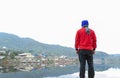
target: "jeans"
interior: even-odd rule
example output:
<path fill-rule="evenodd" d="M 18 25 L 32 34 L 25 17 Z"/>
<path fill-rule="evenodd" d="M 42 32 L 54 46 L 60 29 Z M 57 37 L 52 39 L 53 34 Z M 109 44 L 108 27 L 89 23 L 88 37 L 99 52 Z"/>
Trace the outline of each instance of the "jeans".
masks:
<path fill-rule="evenodd" d="M 79 50 L 78 54 L 80 63 L 80 75 L 79 73 L 80 78 L 85 78 L 85 70 L 86 62 L 87 60 L 88 68 L 88 78 L 94 78 L 95 72 L 94 72 L 93 59 L 93 55 L 92 50 Z"/>

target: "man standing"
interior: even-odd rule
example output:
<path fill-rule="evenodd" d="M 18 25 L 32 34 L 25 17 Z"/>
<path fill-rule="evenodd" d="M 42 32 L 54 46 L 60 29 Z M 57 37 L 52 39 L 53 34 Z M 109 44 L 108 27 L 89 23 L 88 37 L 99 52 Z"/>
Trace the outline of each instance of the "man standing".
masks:
<path fill-rule="evenodd" d="M 85 68 L 86 62 L 87 60 L 88 68 L 88 78 L 94 78 L 95 72 L 94 73 L 93 58 L 93 54 L 95 53 L 96 45 L 96 37 L 95 33 L 92 29 L 88 28 L 89 24 L 87 20 L 83 20 L 81 24 L 82 28 L 77 31 L 75 39 L 75 45 L 76 53 L 78 54 L 80 63 L 80 75 L 79 73 L 80 78 L 85 78 Z"/>

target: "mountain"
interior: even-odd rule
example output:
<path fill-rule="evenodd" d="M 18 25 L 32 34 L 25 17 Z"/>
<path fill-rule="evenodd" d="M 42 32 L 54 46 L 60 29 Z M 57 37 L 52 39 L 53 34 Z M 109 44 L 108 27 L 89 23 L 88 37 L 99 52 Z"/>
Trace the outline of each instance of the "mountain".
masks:
<path fill-rule="evenodd" d="M 96 51 L 96 54 L 94 56 L 95 60 L 97 58 L 98 59 L 107 58 L 111 56 L 105 52 L 101 51 Z"/>
<path fill-rule="evenodd" d="M 6 47 L 8 49 L 18 50 L 25 51 L 33 53 L 42 53 L 54 55 L 64 55 L 71 56 L 75 56 L 75 52 L 73 48 L 61 46 L 59 45 L 54 45 L 46 44 L 42 43 L 30 38 L 22 38 L 13 34 L 6 33 L 2 32 L 0 32 L 0 48 Z"/>
<path fill-rule="evenodd" d="M 13 34 L 6 33 L 2 32 L 0 32 L 0 48 L 6 47 L 6 49 L 19 50 L 19 51 L 28 52 L 35 54 L 38 53 L 36 54 L 42 53 L 52 55 L 64 55 L 72 57 L 77 57 L 77 56 L 74 49 L 73 48 L 57 45 L 53 45 L 42 43 L 30 38 L 22 38 Z M 96 58 L 104 58 L 109 56 L 110 55 L 106 53 L 101 51 L 96 51 L 96 54 L 93 56 Z"/>

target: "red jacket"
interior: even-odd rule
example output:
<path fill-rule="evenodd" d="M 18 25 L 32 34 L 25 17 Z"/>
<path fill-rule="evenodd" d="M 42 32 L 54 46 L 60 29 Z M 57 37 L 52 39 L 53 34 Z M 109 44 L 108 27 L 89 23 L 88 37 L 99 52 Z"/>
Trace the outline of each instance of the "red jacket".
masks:
<path fill-rule="evenodd" d="M 86 31 L 86 29 L 87 28 L 83 27 L 77 31 L 75 39 L 75 48 L 77 49 L 81 49 L 92 50 L 96 48 L 97 47 L 96 44 L 96 36 L 93 30 L 91 29 L 89 29 L 90 33 L 89 35 Z"/>

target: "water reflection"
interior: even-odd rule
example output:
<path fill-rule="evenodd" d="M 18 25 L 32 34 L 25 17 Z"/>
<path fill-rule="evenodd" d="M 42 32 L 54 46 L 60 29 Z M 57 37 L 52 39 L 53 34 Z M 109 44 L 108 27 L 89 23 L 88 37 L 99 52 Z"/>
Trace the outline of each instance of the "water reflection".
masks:
<path fill-rule="evenodd" d="M 96 72 L 95 77 L 96 78 L 104 78 L 102 77 L 107 78 L 120 78 L 119 72 L 120 74 L 120 69 L 117 69 L 111 68 L 105 71 L 98 71 L 100 72 L 96 71 L 95 74 Z M 79 76 L 79 72 L 76 73 L 64 75 L 53 77 L 43 77 L 46 78 L 79 78 L 78 74 Z M 85 74 L 86 78 L 88 78 L 87 75 L 88 72 L 86 70 L 86 76 Z"/>
<path fill-rule="evenodd" d="M 11 66 L 7 67 L 5 66 L 1 67 L 3 66 L 0 66 L 0 73 L 6 73 L 10 72 L 8 73 L 13 72 L 18 72 L 18 70 Z"/>
<path fill-rule="evenodd" d="M 55 78 L 53 77 L 57 78 L 55 77 L 62 78 L 66 78 L 66 75 L 65 77 L 61 77 L 61 76 L 69 74 L 70 75 L 74 74 L 73 73 L 79 72 L 79 64 L 69 65 L 63 65 L 65 64 L 61 65 L 57 64 L 56 66 L 56 64 L 52 65 L 50 63 L 50 65 L 42 63 L 43 64 L 39 63 L 20 63 L 19 65 L 15 66 L 0 66 L 0 78 L 2 77 L 3 78 L 42 78 L 46 77 L 51 78 L 51 77 Z M 109 72 L 111 73 L 115 73 L 111 71 L 116 71 L 116 69 L 120 69 L 120 66 L 119 68 L 118 64 L 109 64 L 103 63 L 101 64 L 96 64 L 94 65 L 96 73 L 96 78 L 100 78 L 102 74 L 103 76 Z M 113 78 L 111 77 L 107 76 L 104 78 Z M 78 73 L 76 74 L 76 78 L 78 77 Z M 119 78 L 117 77 L 112 77 L 115 78 Z M 115 69 L 110 69 L 113 68 Z M 120 73 L 120 70 L 118 70 L 119 71 Z M 70 78 L 72 78 L 71 76 Z M 86 69 L 87 71 L 87 68 Z"/>
<path fill-rule="evenodd" d="M 51 66 L 47 66 L 46 64 L 39 64 L 39 63 L 29 64 L 29 63 L 21 63 L 18 66 L 0 66 L 0 71 L 1 73 L 18 72 L 18 71 L 32 71 L 32 70 L 41 70 L 41 69 L 52 68 L 54 67 L 54 68 L 65 68 L 66 67 L 66 65 L 51 65 Z M 112 67 L 110 66 L 105 64 L 95 64 L 95 66 L 94 65 L 96 71 L 104 71 Z M 75 66 L 74 70 L 76 68 L 77 71 L 79 67 L 79 64 L 76 64 L 76 65 L 69 65 L 69 66 L 73 66 L 74 67 Z M 87 67 L 87 66 L 86 67 Z M 87 68 L 86 69 L 87 69 Z"/>

